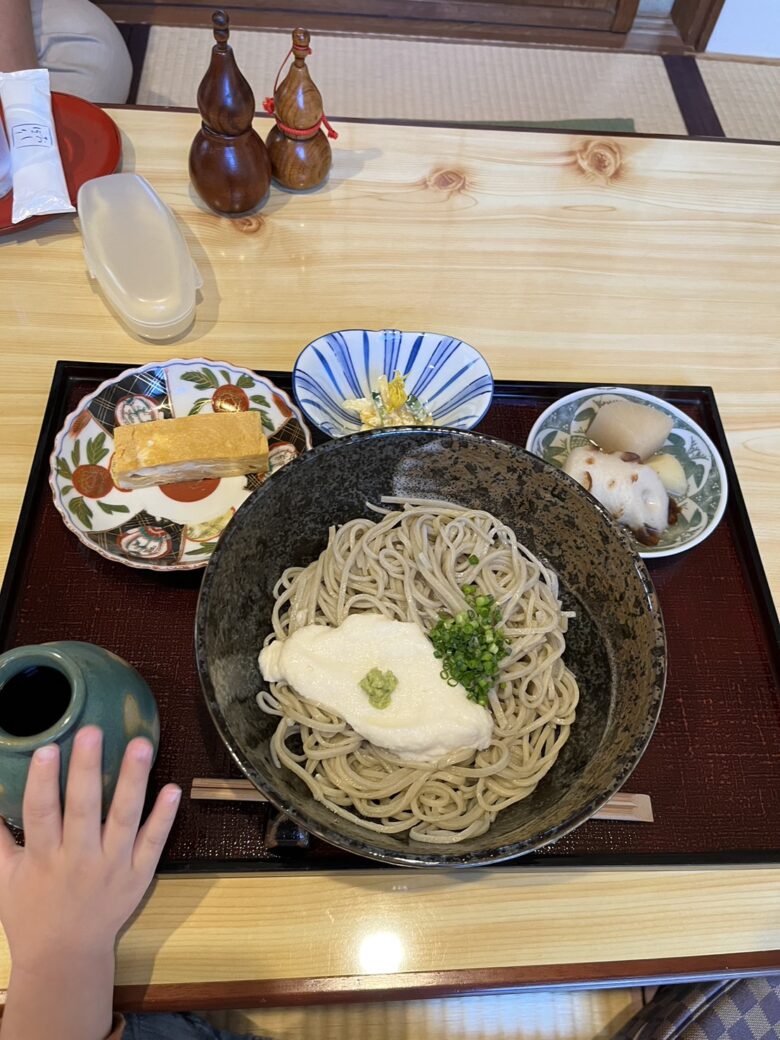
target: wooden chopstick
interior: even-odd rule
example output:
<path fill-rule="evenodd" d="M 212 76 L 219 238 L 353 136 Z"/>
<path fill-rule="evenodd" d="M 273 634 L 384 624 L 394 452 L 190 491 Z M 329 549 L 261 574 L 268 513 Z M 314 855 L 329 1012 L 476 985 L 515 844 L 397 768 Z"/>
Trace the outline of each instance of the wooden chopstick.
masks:
<path fill-rule="evenodd" d="M 191 799 L 208 800 L 237 801 L 267 802 L 266 797 L 247 779 L 237 779 L 195 778 L 192 782 L 190 795 Z"/>
<path fill-rule="evenodd" d="M 267 802 L 266 798 L 248 779 L 194 778 L 190 793 L 191 799 L 200 800 Z M 624 792 L 619 792 L 594 814 L 593 819 L 652 823 L 654 819 L 650 797 L 645 794 L 635 794 Z"/>

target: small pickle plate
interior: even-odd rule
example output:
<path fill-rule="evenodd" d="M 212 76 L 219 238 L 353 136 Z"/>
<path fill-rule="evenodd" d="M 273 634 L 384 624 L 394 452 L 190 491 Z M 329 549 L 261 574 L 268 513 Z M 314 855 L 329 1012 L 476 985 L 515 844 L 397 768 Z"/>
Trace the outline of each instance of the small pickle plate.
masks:
<path fill-rule="evenodd" d="M 674 419 L 674 426 L 660 451 L 674 456 L 681 463 L 687 479 L 687 494 L 685 498 L 675 500 L 679 508 L 677 522 L 666 528 L 656 546 L 646 546 L 633 539 L 639 555 L 645 558 L 656 558 L 674 555 L 691 548 L 706 539 L 719 523 L 725 510 L 728 494 L 727 476 L 721 456 L 707 434 L 680 409 L 646 392 L 613 386 L 603 386 L 581 390 L 560 399 L 544 411 L 533 425 L 526 443 L 526 449 L 561 469 L 570 453 L 576 447 L 592 445 L 587 432 L 599 408 L 608 401 L 622 399 L 653 406 Z"/>
<path fill-rule="evenodd" d="M 126 370 L 83 399 L 68 417 L 56 438 L 50 460 L 50 482 L 54 503 L 65 523 L 84 544 L 106 558 L 132 567 L 160 571 L 188 570 L 205 567 L 220 536 L 240 505 L 268 476 L 262 474 L 182 482 L 124 491 L 114 485 L 110 470 L 113 448 L 113 431 L 117 425 L 172 418 L 208 412 L 259 410 L 269 445 L 269 475 L 311 446 L 311 435 L 299 410 L 284 391 L 263 376 L 227 363 L 197 358 L 165 361 Z"/>

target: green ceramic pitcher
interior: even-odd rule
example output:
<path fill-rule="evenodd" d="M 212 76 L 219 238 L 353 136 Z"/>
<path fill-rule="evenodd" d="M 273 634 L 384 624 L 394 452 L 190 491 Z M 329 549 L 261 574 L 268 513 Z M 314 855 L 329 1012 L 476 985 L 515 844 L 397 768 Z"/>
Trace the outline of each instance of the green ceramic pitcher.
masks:
<path fill-rule="evenodd" d="M 72 640 L 13 648 L 0 656 L 0 814 L 13 824 L 21 826 L 23 793 L 31 757 L 38 747 L 54 742 L 61 748 L 61 785 L 63 793 L 73 739 L 78 729 L 87 724 L 99 725 L 104 735 L 103 758 L 103 811 L 105 816 L 113 794 L 126 744 L 135 736 L 145 736 L 152 742 L 156 753 L 159 739 L 159 722 L 156 704 L 150 689 L 139 673 L 123 659 L 96 645 Z"/>

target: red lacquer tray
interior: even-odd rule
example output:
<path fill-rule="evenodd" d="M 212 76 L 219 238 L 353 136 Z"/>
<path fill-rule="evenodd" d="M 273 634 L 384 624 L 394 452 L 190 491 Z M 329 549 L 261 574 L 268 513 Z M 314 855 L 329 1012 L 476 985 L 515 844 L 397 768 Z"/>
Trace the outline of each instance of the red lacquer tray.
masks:
<path fill-rule="evenodd" d="M 88 180 L 115 172 L 120 164 L 121 154 L 121 137 L 117 126 L 107 113 L 95 105 L 81 98 L 67 94 L 52 92 L 52 110 L 64 172 L 71 201 L 75 207 L 79 188 Z M 15 225 L 11 222 L 13 193 L 11 192 L 0 199 L 0 236 L 17 232 L 55 218 L 57 214 L 29 218 Z"/>
<path fill-rule="evenodd" d="M 688 553 L 647 563 L 661 601 L 668 636 L 669 676 L 661 717 L 652 740 L 629 784 L 631 791 L 650 794 L 656 819 L 653 824 L 591 821 L 534 856 L 513 863 L 544 865 L 780 862 L 780 637 L 778 624 L 713 395 L 709 388 L 642 386 L 685 411 L 710 435 L 725 461 L 731 493 L 726 515 L 711 537 Z M 185 798 L 161 866 L 162 871 L 381 868 L 312 839 L 306 846 L 273 844 L 273 835 L 295 841 L 297 836 L 273 826 L 277 814 L 263 804 L 191 801 L 188 796 L 193 777 L 239 777 L 211 722 L 199 687 L 193 647 L 193 628 L 201 571 L 169 574 L 132 570 L 89 551 L 66 529 L 52 503 L 48 483 L 48 456 L 65 415 L 102 381 L 119 373 L 125 366 L 59 362 L 0 599 L 0 648 L 59 639 L 79 639 L 101 644 L 132 662 L 146 678 L 159 701 L 162 743 L 152 782 L 155 789 L 171 779 L 184 787 Z M 522 445 L 535 418 L 553 401 L 579 388 L 574 384 L 498 382 L 494 403 L 479 429 Z M 289 390 L 289 374 L 264 373 Z"/>

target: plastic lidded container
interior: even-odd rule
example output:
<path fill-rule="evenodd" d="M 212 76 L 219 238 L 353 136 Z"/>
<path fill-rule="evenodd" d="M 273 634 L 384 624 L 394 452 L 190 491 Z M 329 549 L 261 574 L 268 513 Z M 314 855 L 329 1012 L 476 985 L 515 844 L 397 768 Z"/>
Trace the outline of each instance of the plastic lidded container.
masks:
<path fill-rule="evenodd" d="M 156 340 L 170 339 L 184 332 L 194 320 L 197 291 L 203 283 L 172 212 L 143 177 L 133 173 L 121 173 L 96 178 L 83 184 L 78 193 L 77 204 L 86 262 L 90 276 L 96 280 L 109 304 L 129 328 L 140 336 Z"/>

